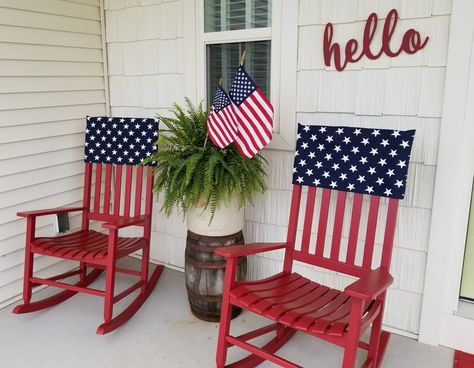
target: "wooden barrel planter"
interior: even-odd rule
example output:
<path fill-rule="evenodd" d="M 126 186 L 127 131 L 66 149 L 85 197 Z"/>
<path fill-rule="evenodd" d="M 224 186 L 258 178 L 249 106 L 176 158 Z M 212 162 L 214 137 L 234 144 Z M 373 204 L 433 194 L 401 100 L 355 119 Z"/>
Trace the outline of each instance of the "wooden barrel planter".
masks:
<path fill-rule="evenodd" d="M 221 236 L 205 236 L 196 234 L 188 230 L 185 257 L 185 267 L 186 285 L 188 297 L 192 313 L 197 317 L 204 320 L 216 322 L 220 320 L 222 293 L 225 271 L 226 259 L 213 253 L 215 248 L 240 244 L 244 244 L 244 238 L 241 230 L 233 235 Z M 238 262 L 237 279 L 240 281 L 246 279 L 247 269 L 247 257 L 241 257 Z M 242 312 L 240 308 L 234 307 L 232 313 L 232 318 L 236 317 Z"/>

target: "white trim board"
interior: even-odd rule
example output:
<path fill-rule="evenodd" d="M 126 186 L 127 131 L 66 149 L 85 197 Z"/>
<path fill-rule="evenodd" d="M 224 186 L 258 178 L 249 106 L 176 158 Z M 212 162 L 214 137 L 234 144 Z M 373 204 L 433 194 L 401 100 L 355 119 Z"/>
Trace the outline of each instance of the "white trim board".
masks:
<path fill-rule="evenodd" d="M 474 2 L 470 0 L 454 0 L 451 21 L 446 78 L 444 96 L 444 106 L 442 119 L 430 236 L 420 327 L 419 341 L 434 345 L 440 344 L 474 353 L 473 327 L 469 320 L 461 317 L 454 316 L 458 304 L 460 282 L 474 171 L 474 82 L 474 24 L 471 19 L 474 9 Z"/>
<path fill-rule="evenodd" d="M 441 323 L 439 344 L 445 346 L 452 347 L 458 350 L 473 354 L 474 352 L 474 340 L 472 336 L 474 329 L 474 320 L 453 315 L 445 315 L 442 316 Z M 469 334 L 465 334 L 467 330 Z"/>
<path fill-rule="evenodd" d="M 109 66 L 108 57 L 107 47 L 106 40 L 106 24 L 105 13 L 104 0 L 100 0 L 100 10 L 101 32 L 102 54 L 103 73 L 104 83 L 105 102 L 107 115 L 111 117 L 110 98 L 110 90 L 108 72 L 108 64 Z"/>

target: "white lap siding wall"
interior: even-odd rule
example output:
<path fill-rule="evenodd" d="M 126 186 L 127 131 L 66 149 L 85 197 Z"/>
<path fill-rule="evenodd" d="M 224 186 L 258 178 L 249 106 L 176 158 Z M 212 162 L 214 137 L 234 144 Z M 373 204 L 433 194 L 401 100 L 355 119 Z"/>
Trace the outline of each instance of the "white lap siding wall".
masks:
<path fill-rule="evenodd" d="M 62 206 L 78 205 L 82 197 L 83 175 L 83 136 L 85 115 L 106 114 L 106 101 L 102 47 L 101 13 L 99 0 L 78 0 L 74 2 L 53 0 L 0 0 L 0 305 L 7 304 L 19 296 L 22 288 L 26 220 L 15 217 L 17 211 Z M 42 276 L 71 268 L 71 264 L 49 257 L 37 257 L 34 268 Z M 38 235 L 52 234 L 51 216 L 37 218 Z M 70 219 L 72 228 L 80 226 L 80 213 L 73 213 Z"/>
<path fill-rule="evenodd" d="M 350 125 L 386 128 L 417 129 L 406 198 L 401 205 L 392 268 L 396 280 L 388 295 L 385 325 L 412 336 L 418 333 L 430 222 L 439 130 L 441 121 L 445 71 L 451 6 L 451 0 L 427 0 L 419 1 L 403 0 L 383 1 L 301 0 L 293 2 L 299 11 L 297 79 L 297 105 L 293 120 L 279 122 L 296 127 L 297 122 Z M 157 113 L 165 113 L 174 101 L 182 101 L 184 96 L 195 96 L 192 87 L 198 77 L 193 69 L 186 66 L 195 49 L 191 40 L 196 30 L 185 21 L 185 8 L 194 7 L 194 1 L 128 0 L 108 0 L 106 4 L 107 44 L 109 63 L 112 114 L 150 117 Z M 342 43 L 354 37 L 361 41 L 365 19 L 374 10 L 381 19 L 373 48 L 380 44 L 381 24 L 388 11 L 396 7 L 401 17 L 393 42 L 397 46 L 405 29 L 414 28 L 430 38 L 428 46 L 415 55 L 403 54 L 394 59 L 383 57 L 375 61 L 364 59 L 350 66 L 342 73 L 323 65 L 322 38 L 325 22 L 334 22 L 334 40 Z M 285 238 L 291 191 L 291 171 L 294 153 L 286 151 L 267 150 L 263 153 L 269 162 L 269 191 L 246 208 L 245 236 L 247 241 L 280 241 Z M 179 214 L 168 219 L 158 212 L 160 205 L 158 201 L 155 205 L 152 255 L 154 259 L 179 268 L 183 266 L 186 228 Z M 249 275 L 253 278 L 266 276 L 281 270 L 282 253 L 275 252 L 253 257 L 249 261 Z M 295 270 L 334 287 L 344 287 L 351 279 L 339 274 L 298 265 Z M 376 250 L 380 251 L 381 237 L 378 233 Z M 283 17 L 282 30 L 286 29 Z M 332 230 L 329 224 L 328 237 Z"/>
<path fill-rule="evenodd" d="M 117 116 L 153 117 L 158 113 L 166 115 L 174 102 L 183 103 L 185 94 L 184 52 L 184 1 L 138 0 L 105 0 L 106 36 L 108 56 L 111 114 Z M 151 258 L 173 267 L 184 268 L 184 251 L 186 231 L 182 216 L 176 214 L 169 219 L 160 212 L 160 203 L 158 197 L 154 207 Z M 188 79 L 196 79 L 195 74 L 187 75 Z"/>

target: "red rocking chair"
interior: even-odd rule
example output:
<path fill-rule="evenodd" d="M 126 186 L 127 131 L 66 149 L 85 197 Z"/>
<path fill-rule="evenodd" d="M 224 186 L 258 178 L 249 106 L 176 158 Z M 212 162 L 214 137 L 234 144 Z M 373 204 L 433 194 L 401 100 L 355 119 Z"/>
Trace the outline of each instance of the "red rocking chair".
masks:
<path fill-rule="evenodd" d="M 293 173 L 293 189 L 287 238 L 286 242 L 277 244 L 261 243 L 241 245 L 217 249 L 216 253 L 227 258 L 220 325 L 217 348 L 217 367 L 255 367 L 265 359 L 283 367 L 301 367 L 275 354 L 298 330 L 344 348 L 343 368 L 354 368 L 358 347 L 369 351 L 363 367 L 380 367 L 390 334 L 382 330 L 384 303 L 387 289 L 394 280 L 389 272 L 395 231 L 398 203 L 404 196 L 407 172 L 414 132 L 343 127 L 309 126 L 299 125 L 297 147 Z M 283 271 L 267 279 L 257 281 L 235 282 L 235 275 L 238 257 L 276 250 L 285 249 Z M 300 262 L 353 276 L 359 279 L 341 291 L 320 284 L 291 271 L 294 261 Z M 233 305 L 266 317 L 276 322 L 237 337 L 230 335 L 231 309 Z M 233 345 L 252 353 L 236 362 L 226 366 L 227 351 Z M 274 331 L 276 336 L 262 347 L 251 344 L 249 340 Z M 315 242 L 311 242 L 315 203 L 318 203 L 319 213 Z M 296 241 L 300 208 L 304 212 L 301 241 Z M 381 235 L 378 239 L 382 239 L 380 258 L 374 256 L 376 233 Z M 361 341 L 361 335 L 372 324 L 369 343 Z M 366 224 L 364 241 L 358 241 L 360 223 Z M 309 186 L 304 206 L 302 199 L 303 186 Z M 329 228 L 332 233 L 332 240 L 325 240 Z M 321 188 L 321 199 L 316 199 L 317 187 Z M 367 216 L 362 215 L 364 206 L 368 207 Z M 345 225 L 345 218 L 351 221 Z M 331 210 L 331 201 L 335 201 Z"/>
<path fill-rule="evenodd" d="M 51 209 L 19 213 L 16 215 L 27 218 L 23 300 L 24 304 L 14 307 L 13 313 L 25 313 L 37 311 L 57 304 L 80 292 L 105 297 L 104 316 L 105 322 L 97 328 L 97 334 L 105 334 L 120 326 L 134 315 L 148 297 L 155 286 L 163 270 L 163 266 L 157 266 L 149 279 L 148 273 L 152 209 L 152 190 L 153 182 L 152 163 L 147 166 L 140 165 L 143 160 L 151 154 L 158 136 L 158 121 L 152 119 L 109 118 L 105 117 L 87 117 L 85 151 L 85 172 L 83 202 L 81 207 Z M 67 212 L 82 211 L 82 226 L 80 230 L 63 236 L 53 237 L 35 237 L 36 217 Z M 44 279 L 33 276 L 34 254 L 60 258 L 79 262 L 79 269 Z M 138 271 L 116 267 L 116 260 L 142 249 L 141 271 Z M 66 289 L 53 296 L 31 303 L 32 287 L 46 285 Z M 120 293 L 114 294 L 115 278 L 117 271 L 138 277 L 139 281 Z M 119 314 L 113 318 L 113 305 L 138 289 L 139 293 L 130 305 Z M 143 236 L 134 238 L 118 236 L 119 230 L 131 226 L 143 227 Z M 88 287 L 105 270 L 106 277 L 105 291 Z M 89 221 L 101 221 L 106 233 L 95 231 L 89 228 Z M 79 282 L 72 284 L 58 281 L 75 275 L 79 275 Z M 141 197 L 145 198 L 143 206 Z"/>

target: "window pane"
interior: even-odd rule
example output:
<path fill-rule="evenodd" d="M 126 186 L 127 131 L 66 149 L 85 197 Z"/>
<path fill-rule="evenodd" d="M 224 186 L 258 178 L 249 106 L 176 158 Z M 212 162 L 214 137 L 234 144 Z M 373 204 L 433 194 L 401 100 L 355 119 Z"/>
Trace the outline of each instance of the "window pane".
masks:
<path fill-rule="evenodd" d="M 208 103 L 212 102 L 220 77 L 223 77 L 223 87 L 228 92 L 234 76 L 237 70 L 242 52 L 246 49 L 245 66 L 246 70 L 255 82 L 270 99 L 270 82 L 271 60 L 271 41 L 260 41 L 241 43 L 215 44 L 207 46 L 207 99 Z"/>
<path fill-rule="evenodd" d="M 204 8 L 205 32 L 212 32 L 233 30 L 257 28 L 267 27 L 271 26 L 271 0 L 205 0 Z"/>

